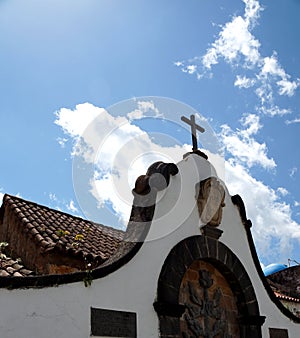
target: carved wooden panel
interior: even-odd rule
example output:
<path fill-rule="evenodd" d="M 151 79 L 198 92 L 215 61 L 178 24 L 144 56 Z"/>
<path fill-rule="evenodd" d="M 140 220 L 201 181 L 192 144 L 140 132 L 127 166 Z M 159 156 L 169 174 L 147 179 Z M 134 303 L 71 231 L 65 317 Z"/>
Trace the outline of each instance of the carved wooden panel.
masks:
<path fill-rule="evenodd" d="M 235 298 L 226 280 L 220 272 L 210 264 L 202 261 L 195 261 L 185 273 L 180 289 L 179 303 L 186 305 L 186 310 L 180 320 L 181 337 L 186 338 L 235 338 L 240 336 L 238 321 L 238 312 Z"/>

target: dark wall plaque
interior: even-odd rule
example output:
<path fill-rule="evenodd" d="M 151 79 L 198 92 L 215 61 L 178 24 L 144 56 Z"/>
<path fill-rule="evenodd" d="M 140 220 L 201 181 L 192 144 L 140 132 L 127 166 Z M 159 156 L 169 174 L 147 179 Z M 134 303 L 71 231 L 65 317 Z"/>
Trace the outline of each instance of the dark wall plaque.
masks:
<path fill-rule="evenodd" d="M 94 336 L 119 337 L 130 338 L 137 338 L 136 326 L 136 313 L 130 312 L 119 311 L 104 309 L 91 308 L 91 335 Z"/>
<path fill-rule="evenodd" d="M 288 330 L 286 329 L 270 328 L 269 327 L 270 338 L 288 338 Z"/>

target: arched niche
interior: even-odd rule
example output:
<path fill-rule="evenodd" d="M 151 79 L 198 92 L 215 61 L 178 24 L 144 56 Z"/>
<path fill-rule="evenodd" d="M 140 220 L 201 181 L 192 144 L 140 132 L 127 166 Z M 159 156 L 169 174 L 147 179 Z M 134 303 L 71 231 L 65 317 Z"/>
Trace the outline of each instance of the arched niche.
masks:
<path fill-rule="evenodd" d="M 257 338 L 261 337 L 261 327 L 266 317 L 260 316 L 258 304 L 254 289 L 250 279 L 244 267 L 238 258 L 227 246 L 215 239 L 200 235 L 187 238 L 180 242 L 171 250 L 164 263 L 158 280 L 157 299 L 154 306 L 159 318 L 160 337 L 181 337 L 186 338 L 197 337 L 228 337 Z"/>

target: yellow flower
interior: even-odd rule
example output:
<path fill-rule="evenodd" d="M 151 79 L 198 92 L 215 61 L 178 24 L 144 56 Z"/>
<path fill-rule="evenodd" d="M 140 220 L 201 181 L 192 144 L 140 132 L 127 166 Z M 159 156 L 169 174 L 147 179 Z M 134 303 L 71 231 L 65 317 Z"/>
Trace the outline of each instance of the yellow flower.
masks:
<path fill-rule="evenodd" d="M 76 234 L 75 239 L 75 241 L 82 241 L 84 239 L 84 235 L 82 234 Z"/>

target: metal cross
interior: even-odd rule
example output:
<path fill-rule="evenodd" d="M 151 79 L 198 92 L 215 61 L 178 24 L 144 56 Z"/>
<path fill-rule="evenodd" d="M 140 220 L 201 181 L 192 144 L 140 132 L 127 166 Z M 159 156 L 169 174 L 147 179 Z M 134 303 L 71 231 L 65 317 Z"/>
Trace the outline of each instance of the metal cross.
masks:
<path fill-rule="evenodd" d="M 192 147 L 193 152 L 197 151 L 198 150 L 197 137 L 196 132 L 197 130 L 201 132 L 202 133 L 206 130 L 200 126 L 196 124 L 195 119 L 195 115 L 190 115 L 190 119 L 189 119 L 184 116 L 181 117 L 181 120 L 191 126 L 192 137 L 193 149 Z"/>

